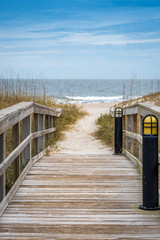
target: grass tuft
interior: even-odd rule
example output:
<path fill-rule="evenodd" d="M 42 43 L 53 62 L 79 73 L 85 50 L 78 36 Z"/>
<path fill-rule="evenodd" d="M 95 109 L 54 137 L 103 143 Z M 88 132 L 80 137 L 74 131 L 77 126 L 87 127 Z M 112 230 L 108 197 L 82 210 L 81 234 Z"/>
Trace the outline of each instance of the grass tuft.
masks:
<path fill-rule="evenodd" d="M 47 96 L 46 94 L 44 82 L 39 80 L 23 80 L 17 79 L 13 80 L 9 79 L 5 79 L 1 77 L 0 80 L 0 110 L 21 102 L 25 101 L 34 102 L 54 109 L 58 108 L 62 108 L 62 115 L 57 120 L 56 127 L 57 129 L 55 133 L 53 138 L 49 139 L 49 144 L 51 145 L 55 144 L 58 139 L 63 135 L 63 131 L 68 128 L 80 118 L 87 114 L 80 106 L 69 104 L 56 104 L 53 98 Z M 6 191 L 7 193 L 14 183 L 14 179 L 13 168 L 13 162 L 10 167 L 6 170 L 5 176 L 6 180 Z M 12 128 L 11 128 L 6 131 L 6 158 L 13 150 Z M 33 148 L 33 142 L 32 144 L 32 150 Z M 22 157 L 20 153 L 20 158 Z M 21 121 L 20 124 L 21 126 Z"/>
<path fill-rule="evenodd" d="M 112 146 L 113 148 L 114 134 L 114 118 L 112 117 L 108 114 L 103 114 L 105 115 L 101 115 L 96 121 L 96 124 L 98 127 L 97 131 L 94 133 L 95 137 L 99 139 L 103 142 L 109 146 Z"/>

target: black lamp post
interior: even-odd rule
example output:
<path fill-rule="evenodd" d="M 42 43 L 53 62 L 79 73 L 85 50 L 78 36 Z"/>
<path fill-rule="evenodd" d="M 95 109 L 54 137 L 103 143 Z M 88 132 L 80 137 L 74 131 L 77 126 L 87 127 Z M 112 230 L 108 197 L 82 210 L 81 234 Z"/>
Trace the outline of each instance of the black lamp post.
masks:
<path fill-rule="evenodd" d="M 122 152 L 122 120 L 123 112 L 122 108 L 118 107 L 115 110 L 114 114 L 115 118 L 115 142 L 114 140 L 115 144 L 115 154 L 121 154 Z"/>
<path fill-rule="evenodd" d="M 145 116 L 142 123 L 143 137 L 143 180 L 142 178 L 143 184 L 143 204 L 139 206 L 141 208 L 139 209 L 148 210 L 156 210 L 160 209 L 159 204 L 159 200 L 158 179 L 158 120 L 156 116 L 152 115 L 149 115 Z"/>

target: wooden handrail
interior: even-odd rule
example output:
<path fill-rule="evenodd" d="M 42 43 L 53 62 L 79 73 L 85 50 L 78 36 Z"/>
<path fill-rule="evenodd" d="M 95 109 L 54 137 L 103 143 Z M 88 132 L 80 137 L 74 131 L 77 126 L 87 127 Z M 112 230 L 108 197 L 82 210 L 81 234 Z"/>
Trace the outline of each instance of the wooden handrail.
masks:
<path fill-rule="evenodd" d="M 143 117 L 147 115 L 148 114 L 153 114 L 157 116 L 158 117 L 160 117 L 160 107 L 158 106 L 153 105 L 148 103 L 139 103 L 126 107 L 123 108 L 123 115 L 129 115 L 138 114 L 142 116 Z"/>
<path fill-rule="evenodd" d="M 48 144 L 49 140 L 49 136 L 54 137 L 50 135 L 57 130 L 55 125 L 56 121 L 55 118 L 61 117 L 62 109 L 53 109 L 36 103 L 30 102 L 22 102 L 2 110 L 0 110 L 0 215 L 1 215 L 21 183 L 31 166 L 45 154 L 45 150 Z M 5 193 L 5 173 L 7 169 L 13 162 L 15 169 L 14 175 L 15 183 L 6 196 Z M 5 139 L 6 131 L 13 126 L 13 131 L 14 149 L 6 159 L 5 157 L 6 148 L 5 143 L 6 143 Z M 22 173 L 20 170 L 20 157 L 19 157 L 22 152 Z M 31 143 L 33 140 L 34 148 L 31 148 Z M 20 143 L 20 136 L 23 137 Z M 30 131 L 33 129 L 33 132 Z"/>
<path fill-rule="evenodd" d="M 136 103 L 136 104 L 126 107 L 123 108 L 123 137 L 123 153 L 135 163 L 135 161 L 140 168 L 141 170 L 142 164 L 142 149 L 143 145 L 142 130 L 142 121 L 143 117 L 149 114 L 153 114 L 158 118 L 159 122 L 159 127 L 160 125 L 160 107 L 147 103 Z M 112 117 L 113 115 L 114 117 L 114 109 L 111 109 L 110 113 Z M 160 153 L 159 155 L 159 160 L 160 158 Z"/>
<path fill-rule="evenodd" d="M 126 137 L 131 137 L 129 138 L 135 139 L 140 143 L 142 144 L 142 136 L 141 135 L 130 131 L 124 130 L 123 133 L 124 133 Z"/>
<path fill-rule="evenodd" d="M 11 127 L 17 123 L 33 113 L 42 114 L 51 116 L 55 117 L 59 117 L 61 115 L 62 111 L 63 110 L 59 109 L 54 110 L 50 108 L 31 102 L 24 102 L 17 104 L 7 108 L 0 110 L 0 134 L 4 132 Z"/>
<path fill-rule="evenodd" d="M 11 154 L 0 164 L 0 176 L 2 175 L 11 164 L 16 158 L 25 148 L 32 140 L 36 138 L 53 132 L 56 131 L 56 128 L 51 128 L 41 131 L 30 134 L 26 139 L 25 137 L 25 140 L 21 142 L 19 146 L 13 150 Z"/>

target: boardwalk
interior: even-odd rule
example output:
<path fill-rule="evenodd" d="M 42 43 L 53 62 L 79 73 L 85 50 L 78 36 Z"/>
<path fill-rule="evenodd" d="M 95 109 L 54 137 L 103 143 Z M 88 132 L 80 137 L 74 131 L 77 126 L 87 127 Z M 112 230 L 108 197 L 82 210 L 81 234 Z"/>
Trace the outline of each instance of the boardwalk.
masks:
<path fill-rule="evenodd" d="M 52 154 L 52 156 L 47 156 L 38 161 L 30 170 L 10 204 L 3 215 L 0 222 L 0 239 L 46 239 L 59 240 L 66 239 L 70 240 L 119 239 L 160 239 L 160 211 L 151 212 L 139 210 L 138 206 L 141 202 L 141 184 L 140 177 L 132 162 L 125 157 L 108 154 L 95 155 L 65 154 Z"/>

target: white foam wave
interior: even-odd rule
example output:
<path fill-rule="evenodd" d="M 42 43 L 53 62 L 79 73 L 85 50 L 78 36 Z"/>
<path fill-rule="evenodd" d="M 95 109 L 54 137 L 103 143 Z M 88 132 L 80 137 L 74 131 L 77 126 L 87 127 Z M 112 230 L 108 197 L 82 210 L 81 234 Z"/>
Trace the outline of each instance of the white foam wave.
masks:
<path fill-rule="evenodd" d="M 76 101 L 110 101 L 108 102 L 112 101 L 116 101 L 115 100 L 119 101 L 123 99 L 123 96 L 115 96 L 107 97 L 101 96 L 103 97 L 95 96 L 89 96 L 85 97 L 77 96 L 76 97 L 72 96 L 65 96 L 66 99 Z"/>

